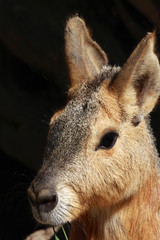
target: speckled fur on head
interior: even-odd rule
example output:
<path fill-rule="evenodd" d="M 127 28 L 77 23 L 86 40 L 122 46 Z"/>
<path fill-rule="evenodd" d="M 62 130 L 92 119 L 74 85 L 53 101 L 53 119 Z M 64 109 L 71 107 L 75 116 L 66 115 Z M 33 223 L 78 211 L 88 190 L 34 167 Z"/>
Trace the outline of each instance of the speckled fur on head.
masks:
<path fill-rule="evenodd" d="M 95 116 L 99 108 L 99 97 L 98 99 L 99 90 L 103 81 L 104 81 L 108 84 L 116 76 L 120 70 L 120 67 L 104 66 L 102 70 L 92 81 L 86 82 L 73 92 L 68 94 L 70 99 L 65 109 L 61 113 L 50 125 L 50 130 L 47 147 L 45 153 L 45 159 L 50 159 L 55 154 L 52 154 L 53 151 L 61 149 L 61 151 L 57 153 L 60 159 L 62 154 L 62 160 L 65 155 L 66 161 L 68 157 L 71 162 L 72 157 L 70 156 L 75 155 L 75 152 L 81 151 L 84 143 L 88 136 L 88 131 L 90 127 L 90 124 Z M 62 144 L 62 146 L 59 145 Z"/>
<path fill-rule="evenodd" d="M 65 50 L 71 85 L 68 95 L 68 102 L 65 108 L 55 113 L 51 120 L 47 146 L 45 151 L 43 165 L 29 188 L 28 192 L 34 216 L 41 223 L 55 226 L 71 222 L 70 240 L 112 240 L 117 239 L 129 240 L 144 239 L 156 240 L 160 239 L 160 232 L 159 228 L 160 216 L 159 168 L 158 170 L 159 160 L 150 128 L 146 120 L 154 107 L 160 94 L 160 69 L 158 59 L 154 51 L 155 33 L 149 34 L 141 41 L 122 68 L 109 65 L 107 56 L 100 47 L 91 37 L 84 21 L 77 16 L 70 19 L 67 23 L 65 31 Z"/>

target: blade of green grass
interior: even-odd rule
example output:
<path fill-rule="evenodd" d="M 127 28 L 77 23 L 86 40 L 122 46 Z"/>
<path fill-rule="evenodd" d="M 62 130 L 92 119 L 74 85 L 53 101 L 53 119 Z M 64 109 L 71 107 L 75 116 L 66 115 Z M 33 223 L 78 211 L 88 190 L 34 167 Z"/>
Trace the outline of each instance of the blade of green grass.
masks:
<path fill-rule="evenodd" d="M 68 239 L 67 235 L 63 226 L 62 227 L 62 228 L 64 235 L 66 239 L 67 240 L 68 240 Z"/>
<path fill-rule="evenodd" d="M 53 227 L 55 238 L 55 240 L 61 240 L 57 237 L 55 229 Z"/>

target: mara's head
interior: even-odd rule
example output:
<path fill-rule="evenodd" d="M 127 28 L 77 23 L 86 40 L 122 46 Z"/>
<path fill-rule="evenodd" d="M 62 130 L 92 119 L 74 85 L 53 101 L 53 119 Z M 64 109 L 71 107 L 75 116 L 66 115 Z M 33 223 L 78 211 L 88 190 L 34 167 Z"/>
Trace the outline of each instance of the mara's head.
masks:
<path fill-rule="evenodd" d="M 47 146 L 45 151 L 43 165 L 31 185 L 28 191 L 33 213 L 36 219 L 41 223 L 55 225 L 60 225 L 66 222 L 71 222 L 80 217 L 87 212 L 96 213 L 100 209 L 109 212 L 114 206 L 136 194 L 145 182 L 150 173 L 156 164 L 153 159 L 153 154 L 156 154 L 154 147 L 152 136 L 149 132 L 147 120 L 149 114 L 156 104 L 160 91 L 160 71 L 158 59 L 154 51 L 155 33 L 149 33 L 139 44 L 122 68 L 109 65 L 107 57 L 98 44 L 93 41 L 83 20 L 76 16 L 70 19 L 67 23 L 65 31 L 65 49 L 71 85 L 68 94 L 68 102 L 65 108 L 55 113 L 50 122 L 50 127 Z"/>

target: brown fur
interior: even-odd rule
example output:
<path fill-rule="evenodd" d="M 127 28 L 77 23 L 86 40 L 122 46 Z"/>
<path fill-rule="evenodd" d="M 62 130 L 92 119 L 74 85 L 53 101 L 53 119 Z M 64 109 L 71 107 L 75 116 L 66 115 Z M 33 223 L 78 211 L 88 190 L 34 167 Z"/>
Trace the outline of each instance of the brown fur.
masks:
<path fill-rule="evenodd" d="M 67 221 L 71 222 L 70 240 L 136 240 L 143 239 L 156 240 L 160 239 L 160 213 L 159 170 L 159 159 L 154 144 L 154 139 L 149 124 L 148 117 L 156 103 L 160 93 L 160 69 L 158 59 L 154 52 L 155 33 L 149 34 L 143 39 L 122 68 L 109 66 L 106 56 L 97 43 L 93 41 L 83 20 L 76 16 L 70 19 L 67 23 L 65 34 L 66 46 L 66 55 L 71 83 L 68 103 L 65 108 L 54 115 L 51 120 L 48 141 L 44 157 L 44 162 L 28 191 L 34 215 L 39 222 L 55 226 L 63 224 Z M 118 138 L 114 146 L 109 149 L 102 149 L 98 148 L 102 138 L 108 132 L 118 132 Z M 48 204 L 55 205 L 52 209 L 46 211 Z M 50 198 L 56 194 L 58 202 Z"/>

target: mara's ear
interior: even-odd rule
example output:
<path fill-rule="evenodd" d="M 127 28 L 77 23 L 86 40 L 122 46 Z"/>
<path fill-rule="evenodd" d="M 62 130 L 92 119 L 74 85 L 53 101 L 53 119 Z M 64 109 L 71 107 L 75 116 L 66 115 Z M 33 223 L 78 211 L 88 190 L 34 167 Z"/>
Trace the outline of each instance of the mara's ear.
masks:
<path fill-rule="evenodd" d="M 134 106 L 134 108 L 138 110 L 137 116 L 134 116 L 133 123 L 138 124 L 136 123 L 142 119 L 138 119 L 144 117 L 151 112 L 157 101 L 159 97 L 160 93 L 160 68 L 158 58 L 154 52 L 155 42 L 155 32 L 151 33 L 148 33 L 146 37 L 142 39 L 142 40 L 124 65 L 121 70 L 117 77 L 110 83 L 110 88 L 117 92 L 119 97 L 119 100 L 123 107 L 131 111 L 131 107 Z"/>
<path fill-rule="evenodd" d="M 106 54 L 104 52 L 96 42 L 92 40 L 92 39 L 84 21 L 80 18 L 77 16 L 74 17 L 69 19 L 66 25 L 65 34 L 65 50 L 71 83 L 71 87 L 72 87 L 88 79 L 92 78 L 99 73 L 103 66 L 108 64 L 108 62 Z"/>

